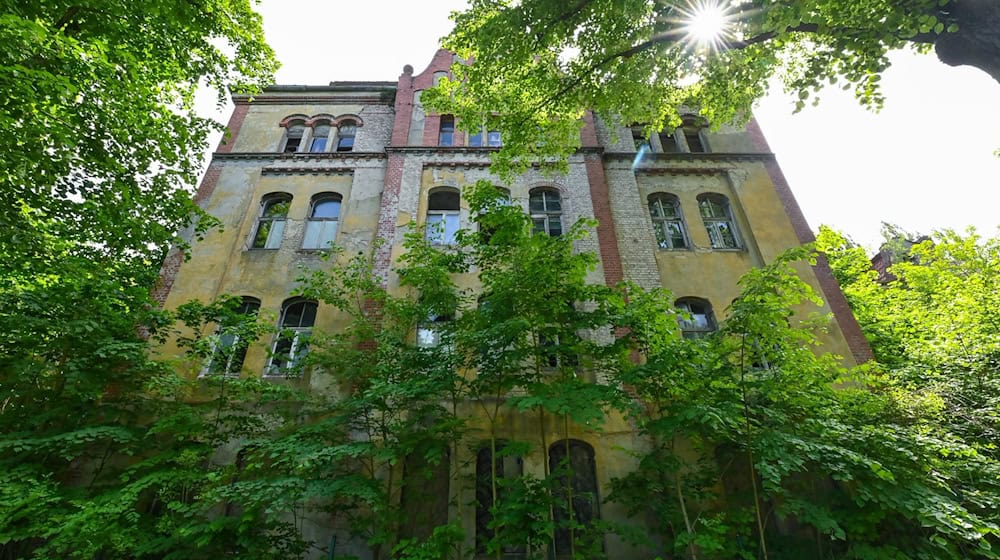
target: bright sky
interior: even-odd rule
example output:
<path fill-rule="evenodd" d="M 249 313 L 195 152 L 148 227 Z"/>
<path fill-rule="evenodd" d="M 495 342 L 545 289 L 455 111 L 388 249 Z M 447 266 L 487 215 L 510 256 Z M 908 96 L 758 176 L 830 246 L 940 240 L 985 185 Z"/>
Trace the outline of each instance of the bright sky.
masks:
<path fill-rule="evenodd" d="M 849 93 L 834 88 L 823 93 L 820 105 L 793 115 L 793 102 L 776 89 L 754 111 L 812 228 L 829 224 L 870 248 L 878 246 L 880 221 L 888 221 L 917 232 L 974 225 L 984 234 L 993 235 L 1000 219 L 1000 159 L 992 154 L 1000 145 L 1000 85 L 978 69 L 946 67 L 932 55 L 897 54 L 882 81 L 887 100 L 882 113 L 875 115 L 860 108 Z M 258 8 L 264 18 L 266 36 L 283 65 L 276 78 L 280 84 L 325 84 L 332 80 L 396 81 L 406 63 L 419 72 L 427 66 L 440 38 L 452 29 L 448 14 L 465 6 L 465 0 L 264 0 Z"/>

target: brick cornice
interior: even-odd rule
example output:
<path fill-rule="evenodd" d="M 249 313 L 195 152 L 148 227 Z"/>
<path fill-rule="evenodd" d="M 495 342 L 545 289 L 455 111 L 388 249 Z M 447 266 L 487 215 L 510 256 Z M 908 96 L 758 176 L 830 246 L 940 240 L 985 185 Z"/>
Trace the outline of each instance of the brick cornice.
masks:
<path fill-rule="evenodd" d="M 249 104 L 268 105 L 300 105 L 304 103 L 323 104 L 361 104 L 368 105 L 373 104 L 392 105 L 394 96 L 388 92 L 380 95 L 284 95 L 278 96 L 264 95 L 253 97 L 234 97 L 233 101 L 237 106 Z"/>
<path fill-rule="evenodd" d="M 383 151 L 371 152 L 324 152 L 320 153 L 304 152 L 289 153 L 275 152 L 213 152 L 213 160 L 264 160 L 289 161 L 339 160 L 362 159 L 385 159 L 387 154 Z"/>
<path fill-rule="evenodd" d="M 274 166 L 261 169 L 261 175 L 332 175 L 351 175 L 355 172 L 353 167 L 309 167 Z"/>
<path fill-rule="evenodd" d="M 647 153 L 643 155 L 645 161 L 661 162 L 680 161 L 776 161 L 775 154 L 768 152 L 740 153 L 721 153 L 717 152 L 695 153 Z M 626 160 L 633 161 L 636 156 L 636 152 L 605 152 L 605 159 L 610 160 Z M 646 167 L 640 167 L 636 170 L 646 170 Z"/>

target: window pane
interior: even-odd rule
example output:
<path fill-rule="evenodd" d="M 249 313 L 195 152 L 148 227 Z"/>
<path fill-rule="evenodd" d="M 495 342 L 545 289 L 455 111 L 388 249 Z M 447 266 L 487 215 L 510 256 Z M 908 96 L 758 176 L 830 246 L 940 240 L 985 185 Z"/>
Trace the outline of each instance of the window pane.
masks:
<path fill-rule="evenodd" d="M 263 217 L 271 218 L 278 217 L 286 217 L 290 203 L 289 201 L 280 199 L 273 199 L 266 202 L 262 214 Z"/>
<path fill-rule="evenodd" d="M 274 223 L 273 221 L 268 220 L 266 221 L 259 221 L 257 229 L 252 245 L 253 248 L 267 248 L 267 242 L 269 237 L 269 233 Z"/>
<path fill-rule="evenodd" d="M 276 249 L 280 247 L 281 242 L 283 235 L 283 231 L 285 223 L 284 219 L 274 219 L 269 222 L 270 226 L 270 230 L 268 233 L 264 248 L 271 249 Z M 263 221 L 261 225 L 263 226 Z"/>
<path fill-rule="evenodd" d="M 665 231 L 665 224 L 662 222 L 654 222 L 654 231 L 657 241 L 659 248 L 663 249 L 667 249 L 671 248 L 670 243 Z"/>
<path fill-rule="evenodd" d="M 317 153 L 324 152 L 326 148 L 327 138 L 323 137 L 324 138 L 313 138 L 311 144 L 310 148 L 310 152 Z"/>
<path fill-rule="evenodd" d="M 349 137 L 340 137 L 338 140 L 337 151 L 340 152 L 352 151 L 354 143 L 354 137 L 353 136 Z"/>
<path fill-rule="evenodd" d="M 650 200 L 649 205 L 650 213 L 653 218 L 660 218 L 664 216 L 662 203 L 658 197 L 654 199 Z"/>
<path fill-rule="evenodd" d="M 545 208 L 542 191 L 534 191 L 529 196 L 529 211 L 532 213 L 539 212 L 543 212 Z"/>
<path fill-rule="evenodd" d="M 443 210 L 458 211 L 460 208 L 460 195 L 456 192 L 447 190 L 432 192 L 428 198 L 428 208 L 431 210 Z"/>
<path fill-rule="evenodd" d="M 329 125 L 320 125 L 313 128 L 313 138 L 328 138 L 331 129 Z"/>
<path fill-rule="evenodd" d="M 723 247 L 732 248 L 736 248 L 737 246 L 735 235 L 731 225 L 729 222 L 718 222 L 717 225 L 721 242 Z"/>
<path fill-rule="evenodd" d="M 499 131 L 488 131 L 488 145 L 491 147 L 500 147 L 502 144 L 501 139 L 501 135 Z"/>
<path fill-rule="evenodd" d="M 303 244 L 303 249 L 328 249 L 336 236 L 338 222 L 335 220 L 309 220 L 306 224 L 306 229 Z"/>
<path fill-rule="evenodd" d="M 544 195 L 546 210 L 550 212 L 557 212 L 561 211 L 561 201 L 560 196 L 557 192 L 551 191 L 544 191 Z"/>
<path fill-rule="evenodd" d="M 545 226 L 545 218 L 535 218 L 532 220 L 533 224 L 533 233 L 546 233 Z"/>
<path fill-rule="evenodd" d="M 692 153 L 702 153 L 706 151 L 699 135 L 697 131 L 685 131 L 685 135 L 689 148 Z"/>
<path fill-rule="evenodd" d="M 561 218 L 557 216 L 550 216 L 548 219 L 548 232 L 550 236 L 559 236 L 563 233 L 562 229 Z"/>
<path fill-rule="evenodd" d="M 668 222 L 665 224 L 669 231 L 671 247 L 676 249 L 679 248 L 686 248 L 687 244 L 683 233 L 683 229 L 680 223 L 676 222 Z"/>
<path fill-rule="evenodd" d="M 286 142 L 284 147 L 283 152 L 290 153 L 297 152 L 301 141 L 301 137 L 297 137 L 295 138 L 288 138 Z"/>
<path fill-rule="evenodd" d="M 444 147 L 453 146 L 453 132 L 448 132 L 442 131 L 439 136 L 439 145 Z"/>
<path fill-rule="evenodd" d="M 299 302 L 287 306 L 285 312 L 282 322 L 282 327 L 299 327 L 303 316 L 303 312 L 306 304 L 305 302 Z"/>
<path fill-rule="evenodd" d="M 469 137 L 469 147 L 483 147 L 483 134 L 481 130 Z"/>
<path fill-rule="evenodd" d="M 445 229 L 443 243 L 448 244 L 452 244 L 456 242 L 456 235 L 459 228 L 459 214 L 447 214 L 444 216 L 445 224 Z"/>
<path fill-rule="evenodd" d="M 326 200 L 317 201 L 313 206 L 313 210 L 312 217 L 315 219 L 335 219 L 339 217 L 339 213 L 341 202 L 333 199 L 324 199 Z"/>

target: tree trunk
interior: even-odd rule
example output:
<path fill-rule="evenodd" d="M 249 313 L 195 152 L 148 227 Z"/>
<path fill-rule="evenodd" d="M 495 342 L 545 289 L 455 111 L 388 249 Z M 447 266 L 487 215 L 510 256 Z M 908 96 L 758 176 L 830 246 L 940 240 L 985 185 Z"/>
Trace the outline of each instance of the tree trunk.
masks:
<path fill-rule="evenodd" d="M 954 0 L 942 10 L 949 12 L 949 18 L 960 27 L 953 33 L 942 33 L 934 42 L 936 55 L 944 63 L 952 66 L 971 65 L 984 71 L 1000 84 L 1000 3 L 995 0 Z"/>

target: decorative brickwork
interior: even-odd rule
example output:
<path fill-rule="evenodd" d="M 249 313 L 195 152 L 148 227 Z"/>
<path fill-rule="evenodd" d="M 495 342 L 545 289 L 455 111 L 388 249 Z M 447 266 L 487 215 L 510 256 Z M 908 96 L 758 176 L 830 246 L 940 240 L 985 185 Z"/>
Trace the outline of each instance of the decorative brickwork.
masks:
<path fill-rule="evenodd" d="M 873 353 L 844 295 L 825 258 L 821 255 L 813 269 L 828 304 L 831 308 L 856 362 L 860 364 L 873 359 Z M 788 183 L 776 160 L 769 159 L 764 161 L 764 165 L 773 183 L 777 194 L 783 205 L 798 239 L 803 244 L 815 241 L 813 233 L 792 193 Z M 747 131 L 753 141 L 756 148 L 764 152 L 770 152 L 770 148 L 762 131 L 755 119 L 751 119 L 747 127 Z"/>
<path fill-rule="evenodd" d="M 400 191 L 402 180 L 404 159 L 403 155 L 394 153 L 389 155 L 381 201 L 375 235 L 376 245 L 374 257 L 374 273 L 381 279 L 383 286 L 387 284 L 388 275 L 391 265 L 391 251 L 395 238 Z"/>

